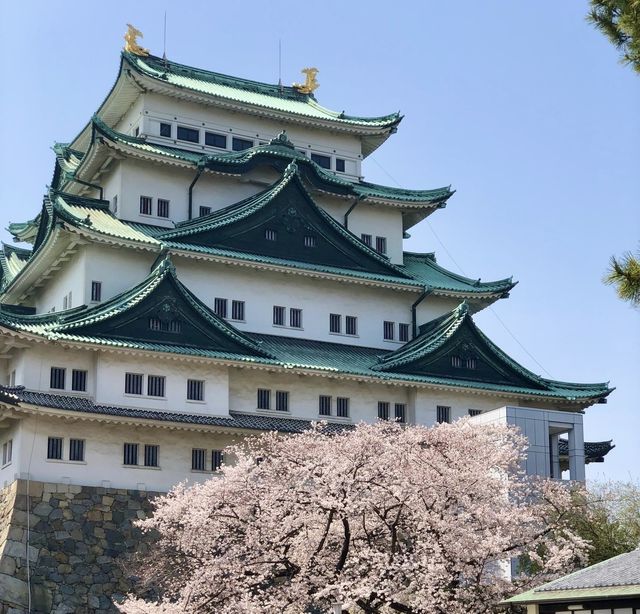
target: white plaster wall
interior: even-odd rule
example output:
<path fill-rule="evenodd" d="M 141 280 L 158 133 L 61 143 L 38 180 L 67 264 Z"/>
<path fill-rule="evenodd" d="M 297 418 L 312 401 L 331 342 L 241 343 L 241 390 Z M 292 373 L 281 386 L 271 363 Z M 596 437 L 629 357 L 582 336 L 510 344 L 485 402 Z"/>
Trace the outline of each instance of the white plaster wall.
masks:
<path fill-rule="evenodd" d="M 451 407 L 451 421 L 467 417 L 469 409 L 478 409 L 484 412 L 493 410 L 505 404 L 504 398 L 481 395 L 477 395 L 446 391 L 441 391 L 422 389 L 416 389 L 415 398 L 414 414 L 416 423 L 429 426 L 437 423 L 437 405 Z"/>
<path fill-rule="evenodd" d="M 240 330 L 388 349 L 395 349 L 401 345 L 398 341 L 383 341 L 383 322 L 386 320 L 411 324 L 411 305 L 418 297 L 417 293 L 369 287 L 267 271 L 261 271 L 180 257 L 174 257 L 179 279 L 207 305 L 212 308 L 216 297 L 245 301 L 245 312 L 246 322 L 232 322 Z M 273 326 L 273 305 L 303 309 L 303 329 Z M 329 333 L 329 313 L 357 316 L 358 320 L 358 336 L 337 335 Z"/>
<path fill-rule="evenodd" d="M 360 203 L 354 208 L 349 217 L 349 230 L 358 237 L 363 233 L 372 235 L 372 244 L 375 249 L 376 236 L 387 237 L 387 255 L 393 264 L 403 264 L 403 238 L 402 215 L 399 210 L 388 207 L 375 206 L 364 203 Z"/>
<path fill-rule="evenodd" d="M 202 482 L 214 475 L 210 472 L 191 472 L 191 448 L 205 448 L 209 451 L 223 448 L 239 439 L 236 435 L 163 429 L 135 426 L 98 423 L 78 419 L 65 420 L 40 417 L 24 419 L 21 431 L 22 445 L 18 448 L 19 456 L 15 456 L 23 479 L 28 475 L 32 480 L 70 484 L 165 491 L 180 481 Z M 125 442 L 139 444 L 139 463 L 143 463 L 144 444 L 159 445 L 159 468 L 132 467 L 123 465 L 123 446 Z M 85 439 L 85 462 L 73 462 L 68 460 L 70 438 Z M 63 461 L 47 460 L 47 441 L 50 436 L 63 438 Z"/>
<path fill-rule="evenodd" d="M 134 130 L 137 126 L 142 134 L 143 128 L 141 121 L 143 114 L 143 97 L 141 94 L 117 123 L 114 128 L 116 131 L 130 135 L 135 136 Z"/>
<path fill-rule="evenodd" d="M 228 414 L 229 398 L 228 368 L 216 366 L 168 360 L 142 360 L 137 357 L 130 357 L 117 354 L 99 353 L 97 365 L 98 374 L 95 399 L 98 404 L 132 407 L 143 409 L 222 416 Z M 124 394 L 125 376 L 126 372 L 144 374 L 143 396 Z M 150 397 L 146 396 L 146 385 L 147 375 L 157 375 L 166 377 L 164 398 Z M 187 400 L 187 379 L 205 380 L 205 400 L 201 402 Z"/>
<path fill-rule="evenodd" d="M 82 305 L 84 301 L 84 282 L 85 260 L 83 250 L 79 249 L 63 267 L 55 273 L 37 293 L 34 300 L 37 314 L 49 312 L 53 307 L 57 311 L 63 310 L 63 297 L 70 292 L 72 293 L 72 307 Z"/>
<path fill-rule="evenodd" d="M 100 184 L 103 188 L 103 198 L 109 201 L 109 207 L 111 211 L 119 217 L 121 217 L 120 213 L 122 188 L 122 171 L 120 162 L 114 162 L 108 167 L 107 171 L 100 179 Z"/>
<path fill-rule="evenodd" d="M 419 304 L 416 310 L 416 319 L 418 327 L 435 319 L 451 311 L 459 305 L 463 299 L 458 299 L 429 295 Z"/>
<path fill-rule="evenodd" d="M 6 422 L 0 423 L 0 488 L 4 488 L 17 478 L 20 472 L 20 459 L 22 455 L 22 451 L 23 443 L 21 435 L 21 422 L 11 420 Z M 12 441 L 12 460 L 8 463 L 2 465 L 2 445 L 10 440 Z"/>

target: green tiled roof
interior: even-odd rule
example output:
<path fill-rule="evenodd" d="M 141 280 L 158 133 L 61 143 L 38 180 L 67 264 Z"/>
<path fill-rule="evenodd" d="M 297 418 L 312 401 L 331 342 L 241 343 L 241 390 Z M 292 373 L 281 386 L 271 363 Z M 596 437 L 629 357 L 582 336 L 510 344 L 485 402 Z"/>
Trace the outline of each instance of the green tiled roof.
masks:
<path fill-rule="evenodd" d="M 402 117 L 399 112 L 377 117 L 364 117 L 347 115 L 343 112 L 332 111 L 319 105 L 314 96 L 300 93 L 295 88 L 258 82 L 191 67 L 150 55 L 143 57 L 124 52 L 122 57 L 135 71 L 165 84 L 233 102 L 286 114 L 305 117 L 310 119 L 326 121 L 340 125 L 370 127 L 378 127 L 382 129 L 392 129 L 401 121 Z"/>
<path fill-rule="evenodd" d="M 7 228 L 8 232 L 14 236 L 14 240 L 19 242 L 34 243 L 40 223 L 40 217 L 38 214 L 34 219 L 18 223 L 10 223 Z"/>
<path fill-rule="evenodd" d="M 0 289 L 3 288 L 23 269 L 31 255 L 31 250 L 21 248 L 3 243 L 0 252 Z"/>

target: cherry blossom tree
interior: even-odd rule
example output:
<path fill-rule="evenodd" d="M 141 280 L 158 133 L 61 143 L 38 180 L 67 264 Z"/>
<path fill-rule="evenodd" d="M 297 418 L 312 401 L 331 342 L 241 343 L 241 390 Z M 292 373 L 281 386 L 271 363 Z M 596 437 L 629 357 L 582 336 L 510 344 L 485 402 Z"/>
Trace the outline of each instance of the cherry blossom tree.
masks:
<path fill-rule="evenodd" d="M 403 427 L 393 424 L 358 425 L 355 429 L 337 434 L 324 433 L 322 425 L 301 435 L 287 436 L 269 432 L 228 450 L 229 464 L 206 483 L 189 487 L 183 484 L 157 500 L 155 516 L 139 523 L 145 531 L 157 531 L 156 547 L 140 566 L 146 586 L 154 585 L 160 600 L 152 603 L 131 595 L 120 608 L 129 614 L 192 612 L 221 614 L 331 612 L 337 603 L 347 612 L 462 614 L 491 612 L 500 600 L 531 583 L 539 583 L 584 561 L 587 544 L 571 531 L 564 520 L 573 503 L 566 483 L 527 477 L 521 469 L 526 442 L 512 427 L 480 426 L 461 421 L 432 427 Z M 511 560 L 525 560 L 529 576 L 510 579 Z"/>

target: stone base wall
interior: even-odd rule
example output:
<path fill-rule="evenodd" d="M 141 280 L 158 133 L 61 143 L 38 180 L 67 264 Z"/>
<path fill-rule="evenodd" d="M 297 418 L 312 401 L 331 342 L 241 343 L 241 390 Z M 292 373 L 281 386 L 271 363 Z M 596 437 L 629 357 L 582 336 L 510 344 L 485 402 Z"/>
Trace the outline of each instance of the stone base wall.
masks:
<path fill-rule="evenodd" d="M 0 614 L 24 614 L 31 604 L 31 613 L 79 614 L 116 612 L 113 602 L 129 592 L 132 582 L 125 567 L 132 554 L 145 551 L 151 537 L 144 535 L 133 525 L 133 521 L 147 517 L 151 512 L 151 500 L 159 493 L 17 480 L 0 491 Z M 30 600 L 28 574 L 30 578 Z"/>

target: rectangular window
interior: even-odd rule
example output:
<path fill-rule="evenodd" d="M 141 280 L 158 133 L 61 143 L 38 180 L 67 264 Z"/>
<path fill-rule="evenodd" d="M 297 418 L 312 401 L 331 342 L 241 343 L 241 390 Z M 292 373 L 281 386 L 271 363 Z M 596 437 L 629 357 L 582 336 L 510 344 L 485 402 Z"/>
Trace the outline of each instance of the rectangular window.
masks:
<path fill-rule="evenodd" d="M 222 450 L 212 450 L 211 465 L 211 471 L 217 471 L 221 468 L 223 461 L 223 454 Z"/>
<path fill-rule="evenodd" d="M 66 369 L 57 367 L 51 367 L 50 378 L 50 388 L 54 389 L 58 389 L 65 390 L 65 381 Z"/>
<path fill-rule="evenodd" d="M 382 254 L 386 254 L 387 250 L 387 242 L 386 237 L 382 237 L 378 236 L 376 238 L 376 251 L 377 251 Z"/>
<path fill-rule="evenodd" d="M 123 465 L 138 465 L 138 451 L 139 445 L 136 443 L 124 443 L 123 450 Z"/>
<path fill-rule="evenodd" d="M 326 416 L 331 416 L 331 396 L 321 395 L 319 397 L 319 415 Z"/>
<path fill-rule="evenodd" d="M 144 466 L 149 467 L 159 467 L 159 445 L 146 444 L 144 447 Z"/>
<path fill-rule="evenodd" d="M 357 335 L 357 317 L 353 316 L 345 316 L 345 333 L 348 335 Z"/>
<path fill-rule="evenodd" d="M 62 459 L 63 445 L 63 438 L 59 437 L 48 437 L 47 455 L 47 459 L 60 460 Z"/>
<path fill-rule="evenodd" d="M 304 246 L 310 248 L 316 247 L 317 243 L 316 237 L 311 235 L 308 235 L 304 236 Z"/>
<path fill-rule="evenodd" d="M 366 245 L 370 247 L 372 246 L 372 235 L 368 234 L 361 234 L 361 238 L 362 242 Z"/>
<path fill-rule="evenodd" d="M 208 215 L 211 213 L 212 209 L 210 206 L 200 206 L 199 209 L 199 216 L 203 216 Z"/>
<path fill-rule="evenodd" d="M 72 307 L 72 292 L 69 292 L 68 295 L 68 308 L 71 309 Z"/>
<path fill-rule="evenodd" d="M 206 455 L 207 453 L 205 449 L 192 449 L 192 470 L 197 471 L 206 471 Z"/>
<path fill-rule="evenodd" d="M 463 364 L 462 358 L 459 356 L 451 356 L 451 361 L 452 367 L 457 368 L 462 368 Z"/>
<path fill-rule="evenodd" d="M 321 167 L 327 169 L 331 169 L 331 159 L 329 156 L 313 153 L 311 153 L 311 160 L 317 164 Z"/>
<path fill-rule="evenodd" d="M 227 139 L 226 135 L 210 132 L 205 132 L 205 144 L 217 148 L 226 149 L 227 145 Z"/>
<path fill-rule="evenodd" d="M 172 132 L 171 128 L 171 124 L 167 123 L 160 123 L 160 136 L 165 137 L 171 138 L 171 134 Z"/>
<path fill-rule="evenodd" d="M 266 229 L 265 232 L 265 239 L 271 241 L 277 241 L 277 231 L 272 229 Z"/>
<path fill-rule="evenodd" d="M 451 423 L 451 407 L 447 406 L 437 406 L 437 423 Z"/>
<path fill-rule="evenodd" d="M 251 140 L 241 138 L 237 137 L 232 137 L 232 151 L 241 151 L 253 147 L 253 141 Z"/>
<path fill-rule="evenodd" d="M 11 439 L 3 443 L 2 450 L 2 464 L 3 466 L 11 463 L 12 459 L 12 439 Z"/>
<path fill-rule="evenodd" d="M 187 400 L 202 401 L 204 400 L 204 389 L 205 383 L 203 380 L 187 379 Z"/>
<path fill-rule="evenodd" d="M 397 422 L 404 423 L 406 422 L 406 405 L 401 403 L 396 403 L 394 408 L 395 410 L 395 419 Z"/>
<path fill-rule="evenodd" d="M 341 397 L 337 397 L 336 402 L 336 414 L 338 417 L 347 418 L 349 417 L 349 398 Z"/>
<path fill-rule="evenodd" d="M 389 420 L 390 406 L 390 402 L 378 402 L 378 418 L 382 420 Z"/>
<path fill-rule="evenodd" d="M 139 395 L 143 395 L 143 375 L 135 373 L 125 373 L 125 394 Z"/>
<path fill-rule="evenodd" d="M 257 389 L 257 409 L 271 409 L 271 404 L 270 400 L 271 396 L 271 391 L 267 389 Z"/>
<path fill-rule="evenodd" d="M 278 411 L 282 411 L 286 412 L 289 411 L 289 392 L 285 391 L 276 391 L 276 405 L 275 409 Z"/>
<path fill-rule="evenodd" d="M 336 165 L 335 170 L 339 172 L 345 172 L 345 168 L 346 166 L 345 161 L 344 159 L 336 158 L 335 163 Z"/>
<path fill-rule="evenodd" d="M 64 311 L 65 310 L 68 308 L 68 297 L 66 294 L 63 298 L 63 303 L 62 307 Z"/>
<path fill-rule="evenodd" d="M 101 301 L 101 285 L 102 285 L 100 281 L 91 281 L 91 302 L 97 302 Z"/>
<path fill-rule="evenodd" d="M 290 327 L 295 328 L 302 328 L 302 309 L 296 308 L 291 308 L 289 314 Z"/>
<path fill-rule="evenodd" d="M 329 327 L 331 333 L 341 333 L 341 314 L 330 314 L 330 318 Z"/>
<path fill-rule="evenodd" d="M 177 139 L 190 142 L 199 143 L 199 138 L 200 134 L 199 130 L 183 126 L 177 126 Z"/>
<path fill-rule="evenodd" d="M 169 218 L 169 209 L 170 201 L 165 199 L 157 198 L 157 216 L 164 218 Z"/>
<path fill-rule="evenodd" d="M 140 196 L 140 206 L 139 210 L 141 215 L 152 215 L 152 198 L 147 196 Z"/>
<path fill-rule="evenodd" d="M 149 375 L 147 381 L 147 395 L 154 397 L 165 397 L 165 384 L 166 378 L 163 376 Z"/>
<path fill-rule="evenodd" d="M 84 462 L 84 457 L 85 441 L 81 439 L 69 439 L 69 460 L 71 461 Z"/>
<path fill-rule="evenodd" d="M 245 321 L 245 302 L 238 300 L 232 300 L 232 310 L 231 319 L 237 321 Z"/>
<path fill-rule="evenodd" d="M 476 409 L 468 409 L 468 415 L 470 416 L 474 416 L 478 415 L 482 413 L 482 410 Z"/>
<path fill-rule="evenodd" d="M 214 311 L 219 317 L 223 318 L 227 318 L 227 304 L 228 302 L 226 298 L 214 298 Z"/>
<path fill-rule="evenodd" d="M 409 339 L 409 324 L 403 323 L 398 324 L 399 341 L 403 342 L 407 342 Z"/>
<path fill-rule="evenodd" d="M 395 336 L 395 323 L 391 321 L 384 321 L 383 326 L 383 338 L 386 340 L 394 340 Z"/>
<path fill-rule="evenodd" d="M 88 373 L 86 370 L 82 370 L 72 369 L 72 390 L 75 391 L 86 392 L 87 388 L 87 377 Z"/>
<path fill-rule="evenodd" d="M 273 324 L 279 326 L 285 326 L 285 315 L 286 311 L 285 307 L 281 306 L 273 306 Z"/>

